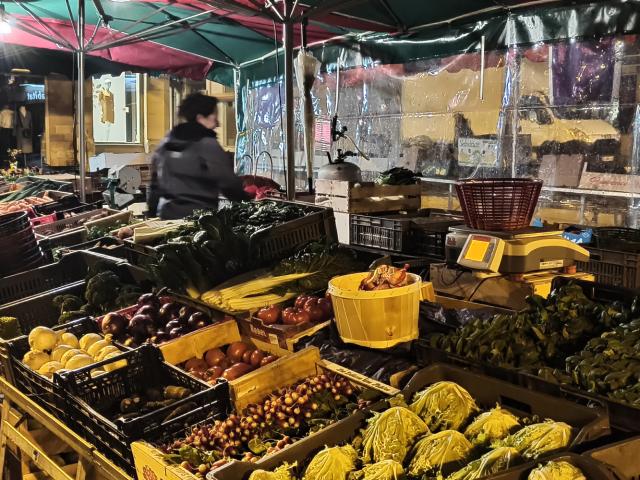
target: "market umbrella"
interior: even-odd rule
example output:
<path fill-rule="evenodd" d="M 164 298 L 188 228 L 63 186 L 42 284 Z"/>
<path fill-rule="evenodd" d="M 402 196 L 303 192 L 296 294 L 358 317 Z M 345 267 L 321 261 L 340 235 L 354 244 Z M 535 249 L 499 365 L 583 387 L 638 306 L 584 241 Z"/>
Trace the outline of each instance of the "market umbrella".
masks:
<path fill-rule="evenodd" d="M 313 189 L 313 167 L 314 145 L 314 114 L 313 101 L 311 91 L 317 75 L 319 74 L 321 62 L 310 53 L 300 49 L 295 64 L 296 78 L 299 91 L 302 95 L 303 101 L 304 117 L 303 115 L 304 139 L 308 185 L 310 194 Z"/>

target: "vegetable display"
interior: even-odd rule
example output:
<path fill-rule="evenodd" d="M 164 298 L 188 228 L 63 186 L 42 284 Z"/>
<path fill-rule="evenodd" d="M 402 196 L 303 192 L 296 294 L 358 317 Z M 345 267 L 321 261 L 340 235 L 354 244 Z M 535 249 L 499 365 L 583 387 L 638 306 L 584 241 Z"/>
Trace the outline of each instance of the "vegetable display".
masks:
<path fill-rule="evenodd" d="M 76 295 L 64 294 L 54 297 L 52 301 L 54 307 L 60 311 L 58 324 L 64 324 L 70 321 L 89 316 L 104 314 L 112 310 L 126 307 L 136 302 L 143 290 L 137 285 L 129 284 L 124 282 L 117 272 L 117 267 L 113 264 L 99 261 L 92 266 L 86 277 L 87 282 L 84 294 L 84 299 Z"/>
<path fill-rule="evenodd" d="M 293 255 L 279 262 L 272 270 L 272 275 L 283 275 L 295 273 L 309 273 L 312 274 L 295 282 L 291 289 L 303 292 L 315 292 L 325 290 L 330 279 L 336 276 L 367 270 L 368 265 L 357 259 L 353 251 L 347 250 L 336 244 L 329 245 L 319 242 L 311 242 L 299 250 Z"/>
<path fill-rule="evenodd" d="M 189 223 L 171 231 L 166 236 L 164 243 L 155 247 L 160 258 L 151 266 L 152 272 L 161 286 L 166 286 L 176 291 L 186 291 L 196 298 L 213 287 L 239 274 L 264 266 L 265 262 L 256 256 L 250 254 L 250 237 L 258 231 L 302 217 L 315 210 L 301 206 L 272 201 L 237 202 L 216 212 L 203 212 L 193 217 Z"/>
<path fill-rule="evenodd" d="M 564 461 L 551 461 L 534 469 L 528 475 L 527 480 L 587 480 L 587 479 L 581 470 L 568 462 Z"/>
<path fill-rule="evenodd" d="M 428 435 L 420 439 L 415 445 L 412 454 L 412 458 L 408 468 L 408 473 L 413 476 L 419 477 L 423 475 L 429 475 L 432 473 L 443 472 L 447 468 L 452 468 L 456 465 L 459 467 L 462 462 L 470 457 L 473 447 L 472 445 L 462 433 L 454 430 L 444 430 L 432 435 Z"/>
<path fill-rule="evenodd" d="M 419 181 L 419 177 L 412 171 L 403 167 L 395 167 L 379 174 L 378 178 L 376 179 L 376 183 L 380 185 L 411 185 L 416 183 Z"/>
<path fill-rule="evenodd" d="M 507 447 L 500 447 L 489 451 L 477 459 L 471 462 L 465 467 L 450 475 L 446 480 L 475 480 L 487 476 L 498 473 L 518 464 L 522 461 L 521 457 L 516 449 Z"/>
<path fill-rule="evenodd" d="M 189 435 L 163 447 L 168 461 L 179 464 L 184 468 L 200 477 L 234 458 L 252 462 L 258 460 L 262 455 L 273 453 L 284 448 L 290 443 L 347 415 L 360 405 L 366 406 L 366 402 L 357 400 L 355 387 L 346 378 L 333 374 L 328 373 L 306 378 L 295 384 L 275 391 L 260 403 L 251 405 L 241 412 L 230 415 L 226 420 L 218 420 L 211 424 L 194 427 Z"/>
<path fill-rule="evenodd" d="M 181 368 L 193 376 L 214 385 L 219 377 L 228 380 L 233 380 L 262 366 L 264 366 L 278 359 L 275 355 L 271 355 L 256 348 L 252 345 L 244 342 L 235 342 L 228 345 L 225 352 L 220 348 L 211 349 L 206 352 L 203 358 L 193 358 L 186 361 Z"/>
<path fill-rule="evenodd" d="M 431 346 L 481 362 L 504 367 L 517 368 L 556 383 L 575 386 L 588 392 L 605 396 L 618 401 L 640 407 L 640 348 L 640 302 L 637 298 L 629 309 L 617 301 L 605 305 L 588 299 L 579 286 L 570 284 L 551 293 L 547 300 L 534 296 L 528 299 L 529 306 L 527 310 L 511 315 L 499 315 L 487 320 L 475 319 L 456 331 L 446 334 L 438 333 L 427 336 Z"/>
<path fill-rule="evenodd" d="M 256 317 L 261 320 L 264 325 L 282 324 L 283 325 L 302 325 L 310 322 L 314 323 L 318 323 L 330 320 L 333 316 L 333 310 L 330 298 L 321 298 L 316 296 L 300 295 L 295 300 L 293 305 L 284 309 L 278 305 L 273 305 L 262 308 L 257 312 Z"/>
<path fill-rule="evenodd" d="M 95 333 L 84 334 L 79 340 L 73 333 L 62 331 L 55 331 L 41 325 L 31 330 L 28 336 L 28 342 L 31 349 L 23 355 L 22 362 L 27 366 L 41 375 L 50 378 L 57 372 L 82 368 L 104 360 L 112 358 L 122 353 L 113 343 L 110 335 L 103 337 Z M 106 364 L 102 369 L 97 369 L 91 372 L 93 377 L 121 367 L 120 362 Z"/>
<path fill-rule="evenodd" d="M 441 430 L 452 429 L 457 430 L 461 428 L 471 416 L 478 412 L 478 408 L 473 398 L 465 389 L 453 382 L 443 381 L 434 384 L 415 395 L 414 400 L 410 407 L 412 411 L 425 421 L 430 431 L 435 432 Z"/>
<path fill-rule="evenodd" d="M 524 427 L 503 440 L 504 446 L 515 448 L 522 456 L 528 459 L 534 459 L 548 452 L 561 449 L 569 445 L 572 437 L 572 430 L 571 426 L 563 422 L 556 422 L 549 420 L 544 422 L 530 425 Z"/>
<path fill-rule="evenodd" d="M 155 344 L 160 344 L 221 321 L 223 316 L 212 318 L 206 313 L 175 301 L 170 297 L 160 296 L 148 293 L 138 297 L 135 306 L 119 312 L 111 312 L 100 319 L 100 327 L 103 333 L 112 335 L 115 339 L 132 348 L 147 342 Z"/>
<path fill-rule="evenodd" d="M 310 275 L 310 273 L 299 273 L 277 276 L 266 276 L 238 284 L 234 286 L 220 289 L 213 289 L 202 294 L 201 299 L 206 304 L 224 311 L 231 311 L 238 312 L 254 310 L 259 308 L 286 301 L 296 296 L 295 292 L 288 289 L 288 286 L 294 282 Z M 280 288 L 285 288 L 284 293 L 278 293 L 276 290 Z"/>
<path fill-rule="evenodd" d="M 452 382 L 437 382 L 414 394 L 411 406 L 407 406 L 402 396 L 390 399 L 388 408 L 381 412 L 373 412 L 365 428 L 345 435 L 352 441 L 338 446 L 329 446 L 307 461 L 298 458 L 297 466 L 289 466 L 287 471 L 292 480 L 335 478 L 342 480 L 375 480 L 420 479 L 473 480 L 500 472 L 525 461 L 536 458 L 549 452 L 567 447 L 571 438 L 571 426 L 550 420 L 534 424 L 535 418 L 518 418 L 500 406 L 481 413 L 474 400 L 464 388 Z M 446 407 L 450 404 L 463 411 L 456 416 Z M 356 453 L 356 461 L 352 463 L 354 449 Z"/>
<path fill-rule="evenodd" d="M 50 198 L 45 196 L 43 197 L 28 197 L 23 199 L 7 201 L 6 199 L 0 201 L 0 215 L 17 212 L 23 211 L 27 211 L 31 210 L 33 206 L 42 205 L 54 201 Z"/>
<path fill-rule="evenodd" d="M 286 463 L 276 469 L 272 473 L 264 470 L 257 470 L 251 473 L 249 480 L 294 480 L 291 471 L 295 465 L 290 465 Z"/>
<path fill-rule="evenodd" d="M 402 287 L 409 284 L 409 278 L 406 272 L 410 266 L 406 265 L 402 268 L 398 268 L 386 265 L 381 265 L 371 272 L 369 274 L 366 278 L 361 281 L 360 290 L 369 291 L 387 290 L 389 289 Z"/>
<path fill-rule="evenodd" d="M 138 417 L 171 405 L 192 395 L 192 391 L 188 388 L 180 386 L 170 385 L 163 388 L 151 388 L 147 389 L 141 394 L 136 394 L 121 400 L 119 404 L 119 412 L 115 415 L 114 420 L 126 420 Z M 182 414 L 194 409 L 198 405 L 188 402 L 181 405 L 168 413 L 162 421 L 165 422 L 177 417 Z"/>
<path fill-rule="evenodd" d="M 286 204 L 269 200 L 257 202 L 236 202 L 219 210 L 218 214 L 227 225 L 233 225 L 233 231 L 247 238 L 258 231 L 302 217 L 317 210 L 294 204 Z"/>
<path fill-rule="evenodd" d="M 303 480 L 341 480 L 345 479 L 349 472 L 354 470 L 357 457 L 357 451 L 350 445 L 334 447 L 327 447 L 316 455 L 307 467 Z"/>
<path fill-rule="evenodd" d="M 520 424 L 517 417 L 507 410 L 498 406 L 477 416 L 467 427 L 464 433 L 467 438 L 475 445 L 487 446 L 498 440 L 504 438 L 519 428 Z"/>
<path fill-rule="evenodd" d="M 17 318 L 13 317 L 5 316 L 0 316 L 0 338 L 7 340 L 14 338 L 22 334 L 20 328 Z"/>
<path fill-rule="evenodd" d="M 397 406 L 388 409 L 381 413 L 374 413 L 364 434 L 363 441 L 363 458 L 365 463 L 376 462 L 387 459 L 391 459 L 400 462 L 404 461 L 406 454 L 416 438 L 429 432 L 428 428 L 424 422 L 410 410 L 402 406 Z"/>

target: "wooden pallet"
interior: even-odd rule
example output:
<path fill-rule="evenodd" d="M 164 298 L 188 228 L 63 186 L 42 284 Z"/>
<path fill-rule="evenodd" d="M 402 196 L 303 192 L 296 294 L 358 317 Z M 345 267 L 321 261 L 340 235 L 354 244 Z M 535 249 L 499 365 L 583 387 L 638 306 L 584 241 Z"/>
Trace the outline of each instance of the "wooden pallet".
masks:
<path fill-rule="evenodd" d="M 380 185 L 370 182 L 364 182 L 358 183 L 334 180 L 319 180 L 315 184 L 316 192 L 315 201 L 316 205 L 332 208 L 335 212 L 354 213 L 373 213 L 397 211 L 413 211 L 420 209 L 421 199 L 421 184 L 393 186 L 389 185 Z"/>
<path fill-rule="evenodd" d="M 48 478 L 55 480 L 133 480 L 127 474 L 108 460 L 89 443 L 81 438 L 64 424 L 11 385 L 5 378 L 0 377 L 0 392 L 3 396 L 0 429 L 0 477 L 12 480 L 19 477 L 10 474 L 6 471 L 8 455 L 11 453 L 19 459 L 21 466 L 20 478 L 24 480 L 36 480 Z M 66 464 L 62 457 L 74 458 Z"/>

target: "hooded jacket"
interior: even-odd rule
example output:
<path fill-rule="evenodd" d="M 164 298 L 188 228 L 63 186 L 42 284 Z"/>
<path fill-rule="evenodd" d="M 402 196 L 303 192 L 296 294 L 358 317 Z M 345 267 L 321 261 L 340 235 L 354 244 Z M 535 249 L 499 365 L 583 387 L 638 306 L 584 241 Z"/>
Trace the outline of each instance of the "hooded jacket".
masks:
<path fill-rule="evenodd" d="M 234 174 L 230 155 L 222 149 L 217 141 L 215 133 L 196 122 L 188 122 L 175 126 L 158 147 L 153 156 L 151 170 L 151 181 L 148 196 L 148 215 L 159 216 L 163 219 L 175 219 L 185 217 L 197 209 L 217 209 L 219 193 L 223 193 L 228 200 L 243 200 L 249 198 L 243 189 L 242 180 Z"/>

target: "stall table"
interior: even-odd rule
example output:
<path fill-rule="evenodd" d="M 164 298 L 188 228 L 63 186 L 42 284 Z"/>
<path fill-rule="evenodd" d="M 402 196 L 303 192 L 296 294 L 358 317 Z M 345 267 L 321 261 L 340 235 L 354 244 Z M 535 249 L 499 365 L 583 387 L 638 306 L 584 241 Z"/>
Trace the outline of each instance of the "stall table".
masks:
<path fill-rule="evenodd" d="M 0 393 L 3 397 L 0 430 L 0 472 L 4 472 L 7 460 L 8 449 L 15 453 L 21 463 L 22 475 L 23 480 L 33 480 L 46 477 L 58 480 L 133 480 L 125 472 L 112 463 L 91 444 L 81 438 L 64 424 L 18 390 L 4 378 L 0 377 Z M 76 452 L 79 462 L 61 466 L 52 458 L 60 453 Z M 34 464 L 41 473 L 30 472 L 30 464 Z"/>

